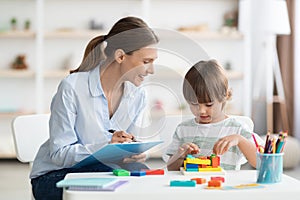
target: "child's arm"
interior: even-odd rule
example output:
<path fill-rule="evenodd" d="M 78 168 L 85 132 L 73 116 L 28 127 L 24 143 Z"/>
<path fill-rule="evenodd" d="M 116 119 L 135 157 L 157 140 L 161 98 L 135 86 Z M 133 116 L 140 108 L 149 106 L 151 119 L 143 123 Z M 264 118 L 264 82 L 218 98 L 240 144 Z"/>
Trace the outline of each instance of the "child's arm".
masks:
<path fill-rule="evenodd" d="M 185 159 L 188 154 L 196 154 L 200 152 L 200 150 L 198 146 L 196 144 L 192 143 L 186 143 L 182 145 L 174 155 L 172 155 L 167 164 L 167 167 L 169 171 L 175 171 L 180 169 L 180 167 L 182 167 L 184 159 Z"/>
<path fill-rule="evenodd" d="M 213 151 L 215 154 L 220 155 L 224 154 L 230 147 L 235 146 L 237 145 L 248 161 L 249 163 L 252 167 L 256 167 L 256 149 L 255 145 L 244 137 L 238 134 L 234 134 L 222 138 L 217 141 L 214 146 Z"/>

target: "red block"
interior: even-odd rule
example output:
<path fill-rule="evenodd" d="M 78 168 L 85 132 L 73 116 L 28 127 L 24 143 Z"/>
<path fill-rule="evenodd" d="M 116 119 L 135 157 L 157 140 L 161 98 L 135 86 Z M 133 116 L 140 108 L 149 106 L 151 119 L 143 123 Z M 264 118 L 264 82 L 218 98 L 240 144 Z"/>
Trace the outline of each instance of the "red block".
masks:
<path fill-rule="evenodd" d="M 220 181 L 224 183 L 225 182 L 225 178 L 223 177 L 211 177 L 211 180 L 216 180 Z"/>
<path fill-rule="evenodd" d="M 142 170 L 146 172 L 146 175 L 164 175 L 164 170 L 162 169 L 149 169 L 145 170 Z"/>

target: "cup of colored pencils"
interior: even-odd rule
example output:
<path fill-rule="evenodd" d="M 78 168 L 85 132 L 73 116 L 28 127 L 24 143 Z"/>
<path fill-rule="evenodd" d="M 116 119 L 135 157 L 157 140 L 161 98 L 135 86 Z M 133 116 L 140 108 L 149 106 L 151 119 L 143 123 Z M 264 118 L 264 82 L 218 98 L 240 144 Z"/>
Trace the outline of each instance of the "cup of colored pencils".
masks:
<path fill-rule="evenodd" d="M 283 150 L 286 142 L 287 132 L 280 132 L 277 137 L 275 134 L 270 134 L 270 132 L 268 132 L 266 138 L 265 146 L 264 147 L 263 152 L 262 150 L 258 151 L 257 156 L 257 183 L 268 184 L 277 183 L 281 181 L 281 177 L 283 172 L 283 154 L 284 156 Z M 257 148 L 259 148 L 258 145 Z"/>

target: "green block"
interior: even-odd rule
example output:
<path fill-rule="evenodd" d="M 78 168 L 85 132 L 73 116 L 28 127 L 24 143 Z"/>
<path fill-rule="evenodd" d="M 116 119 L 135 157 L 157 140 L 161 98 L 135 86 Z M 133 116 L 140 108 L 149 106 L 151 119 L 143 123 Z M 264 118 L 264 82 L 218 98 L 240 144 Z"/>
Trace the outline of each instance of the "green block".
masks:
<path fill-rule="evenodd" d="M 130 176 L 130 172 L 126 170 L 122 169 L 114 169 L 113 172 L 114 175 L 119 176 Z"/>

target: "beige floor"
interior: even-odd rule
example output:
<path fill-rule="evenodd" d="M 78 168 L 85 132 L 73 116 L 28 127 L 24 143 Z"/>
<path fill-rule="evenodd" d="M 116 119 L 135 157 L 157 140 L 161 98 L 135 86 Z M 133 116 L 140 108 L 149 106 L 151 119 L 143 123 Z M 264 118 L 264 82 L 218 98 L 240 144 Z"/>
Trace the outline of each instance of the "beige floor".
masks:
<path fill-rule="evenodd" d="M 29 173 L 29 165 L 21 163 L 16 160 L 0 160 L 0 200 L 30 200 L 30 186 L 28 177 Z M 293 177 L 300 180 L 300 166 L 292 170 L 285 170 L 284 173 Z M 165 164 L 159 160 L 151 160 L 148 165 L 153 168 L 161 168 L 165 167 Z M 247 166 L 243 168 L 249 168 Z"/>

